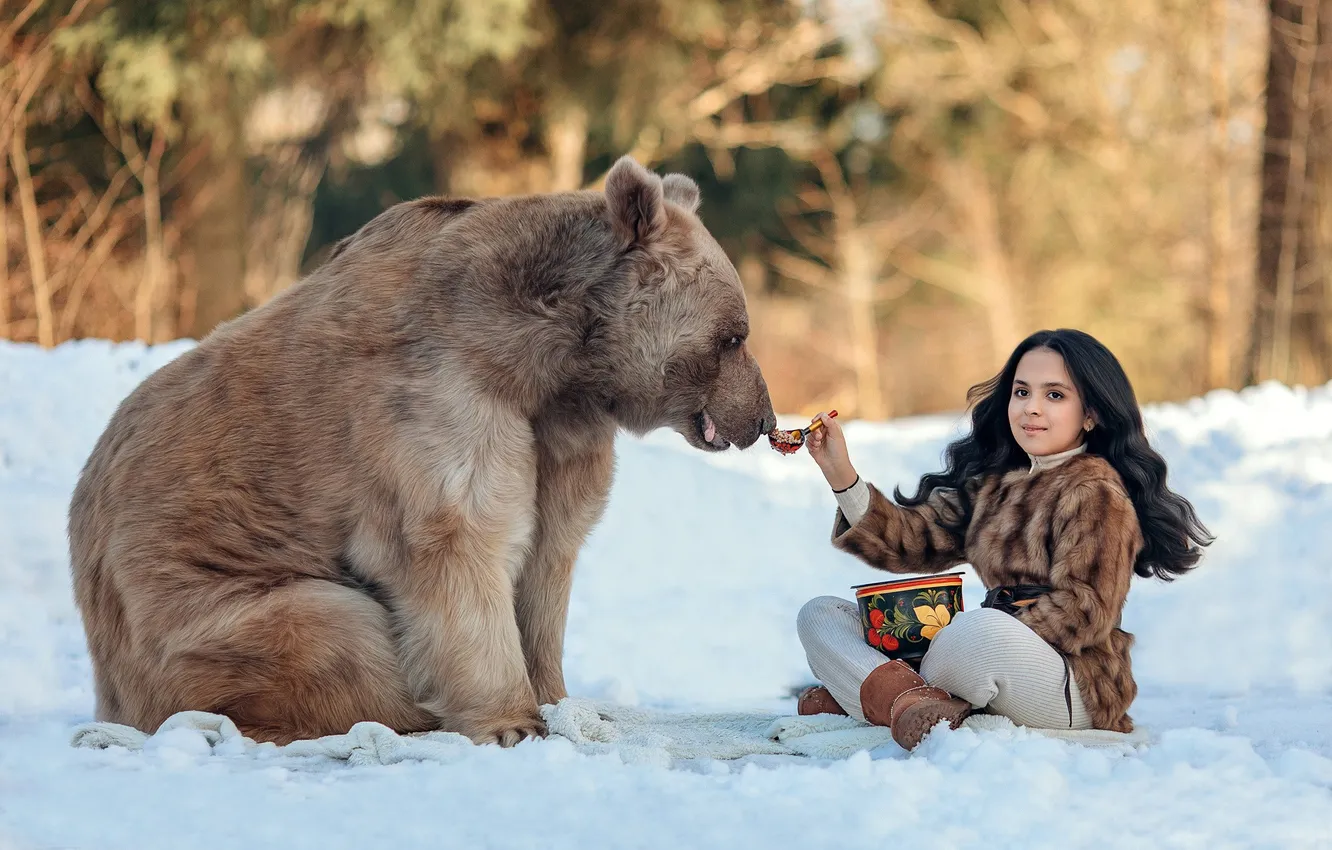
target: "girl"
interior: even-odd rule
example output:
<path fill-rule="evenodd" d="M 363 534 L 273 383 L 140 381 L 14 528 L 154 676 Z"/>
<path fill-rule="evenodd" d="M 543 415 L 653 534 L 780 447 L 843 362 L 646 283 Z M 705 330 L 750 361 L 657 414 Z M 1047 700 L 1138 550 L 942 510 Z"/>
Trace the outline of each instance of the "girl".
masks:
<path fill-rule="evenodd" d="M 1194 567 L 1211 537 L 1187 501 L 1166 488 L 1166 463 L 1148 443 L 1134 391 L 1115 356 L 1091 336 L 1076 330 L 1039 331 L 1020 343 L 998 376 L 970 390 L 972 432 L 948 446 L 945 471 L 924 476 L 912 498 L 894 489 L 895 504 L 856 473 L 838 422 L 820 413 L 823 427 L 809 434 L 807 446 L 838 499 L 832 543 L 874 567 L 895 573 L 936 573 L 969 562 L 988 591 L 981 608 L 959 613 L 933 638 L 917 672 L 903 660 L 889 661 L 866 643 L 855 604 L 835 597 L 818 597 L 801 608 L 796 625 L 812 671 L 823 684 L 800 695 L 799 713 L 842 712 L 891 729 L 894 740 L 910 751 L 941 720 L 956 728 L 972 712 L 983 709 L 1031 727 L 1132 731 L 1128 708 L 1138 692 L 1130 668 L 1131 635 L 1118 627 L 1132 574 L 1169 581 Z"/>

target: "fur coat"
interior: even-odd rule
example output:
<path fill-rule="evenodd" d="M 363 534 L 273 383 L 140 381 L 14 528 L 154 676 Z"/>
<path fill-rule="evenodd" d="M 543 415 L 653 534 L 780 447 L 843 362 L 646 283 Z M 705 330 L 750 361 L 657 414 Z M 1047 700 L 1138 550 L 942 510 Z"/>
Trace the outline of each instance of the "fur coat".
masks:
<path fill-rule="evenodd" d="M 963 539 L 958 539 L 939 523 L 957 517 L 956 493 L 938 489 L 926 504 L 910 508 L 899 506 L 871 485 L 868 512 L 852 526 L 839 508 L 832 537 L 835 547 L 891 573 L 937 573 L 969 562 L 988 591 L 997 586 L 1033 583 L 1054 588 L 1016 615 L 1067 659 L 1095 728 L 1131 732 L 1134 724 L 1126 711 L 1138 693 L 1129 662 L 1133 636 L 1119 628 L 1120 617 L 1143 540 L 1133 505 L 1116 470 L 1101 457 L 1083 453 L 1053 468 L 1034 471 L 1025 468 L 985 477 L 969 485 L 974 512 Z"/>

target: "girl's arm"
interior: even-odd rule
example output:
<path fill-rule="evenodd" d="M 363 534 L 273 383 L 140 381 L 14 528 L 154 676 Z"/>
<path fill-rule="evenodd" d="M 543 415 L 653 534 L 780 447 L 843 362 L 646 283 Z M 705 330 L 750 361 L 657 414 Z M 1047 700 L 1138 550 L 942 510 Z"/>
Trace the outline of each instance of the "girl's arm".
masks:
<path fill-rule="evenodd" d="M 836 495 L 839 504 L 832 537 L 834 546 L 858 557 L 869 565 L 894 573 L 936 573 L 965 562 L 964 541 L 944 529 L 939 520 L 952 521 L 959 515 L 953 493 L 938 489 L 925 504 L 909 508 L 898 506 L 858 475 L 851 463 L 842 429 L 838 421 L 821 412 L 818 417 L 824 427 L 812 431 L 807 439 L 808 450 Z"/>
<path fill-rule="evenodd" d="M 1105 643 L 1118 623 L 1142 541 L 1133 504 L 1118 484 L 1102 480 L 1080 483 L 1061 496 L 1053 518 L 1052 536 L 1054 545 L 1050 581 L 1053 590 L 1017 613 L 1019 618 L 1050 644 L 1066 654 L 1080 654 L 1086 647 Z"/>
<path fill-rule="evenodd" d="M 963 537 L 949 532 L 942 523 L 955 521 L 959 515 L 953 491 L 939 489 L 924 504 L 908 508 L 895 504 L 871 484 L 861 479 L 852 488 L 837 494 L 839 506 L 835 519 L 832 540 L 834 546 L 859 558 L 871 566 L 893 573 L 937 573 L 966 562 Z"/>

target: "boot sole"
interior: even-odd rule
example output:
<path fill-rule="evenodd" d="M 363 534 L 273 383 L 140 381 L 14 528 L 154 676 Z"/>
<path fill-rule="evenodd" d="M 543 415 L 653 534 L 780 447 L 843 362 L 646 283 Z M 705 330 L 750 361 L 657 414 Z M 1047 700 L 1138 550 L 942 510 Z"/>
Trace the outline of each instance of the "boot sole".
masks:
<path fill-rule="evenodd" d="M 906 750 L 913 750 L 941 720 L 947 720 L 951 729 L 956 729 L 973 711 L 971 705 L 960 698 L 955 698 L 945 701 L 934 701 L 922 702 L 904 711 L 891 728 L 892 735 L 895 741 Z"/>

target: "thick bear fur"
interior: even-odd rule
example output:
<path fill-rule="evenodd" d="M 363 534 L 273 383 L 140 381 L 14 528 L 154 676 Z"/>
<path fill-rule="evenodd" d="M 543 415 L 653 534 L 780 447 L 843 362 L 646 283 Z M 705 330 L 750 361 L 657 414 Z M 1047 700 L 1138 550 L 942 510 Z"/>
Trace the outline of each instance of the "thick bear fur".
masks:
<path fill-rule="evenodd" d="M 700 450 L 748 447 L 776 424 L 766 384 L 744 341 L 749 331 L 745 298 L 736 270 L 697 217 L 698 188 L 684 175 L 656 176 L 627 157 L 617 162 L 600 191 L 471 200 L 428 198 L 394 205 L 337 246 L 328 262 L 266 305 L 217 329 L 197 346 L 150 376 L 120 405 L 87 461 L 71 502 L 69 524 L 73 580 L 95 673 L 96 717 L 150 731 L 181 709 L 223 713 L 254 739 L 280 742 L 344 732 L 357 721 L 374 720 L 401 732 L 442 729 L 507 746 L 545 732 L 537 706 L 564 698 L 563 644 L 574 565 L 585 538 L 602 514 L 613 476 L 615 433 L 672 427 Z"/>

